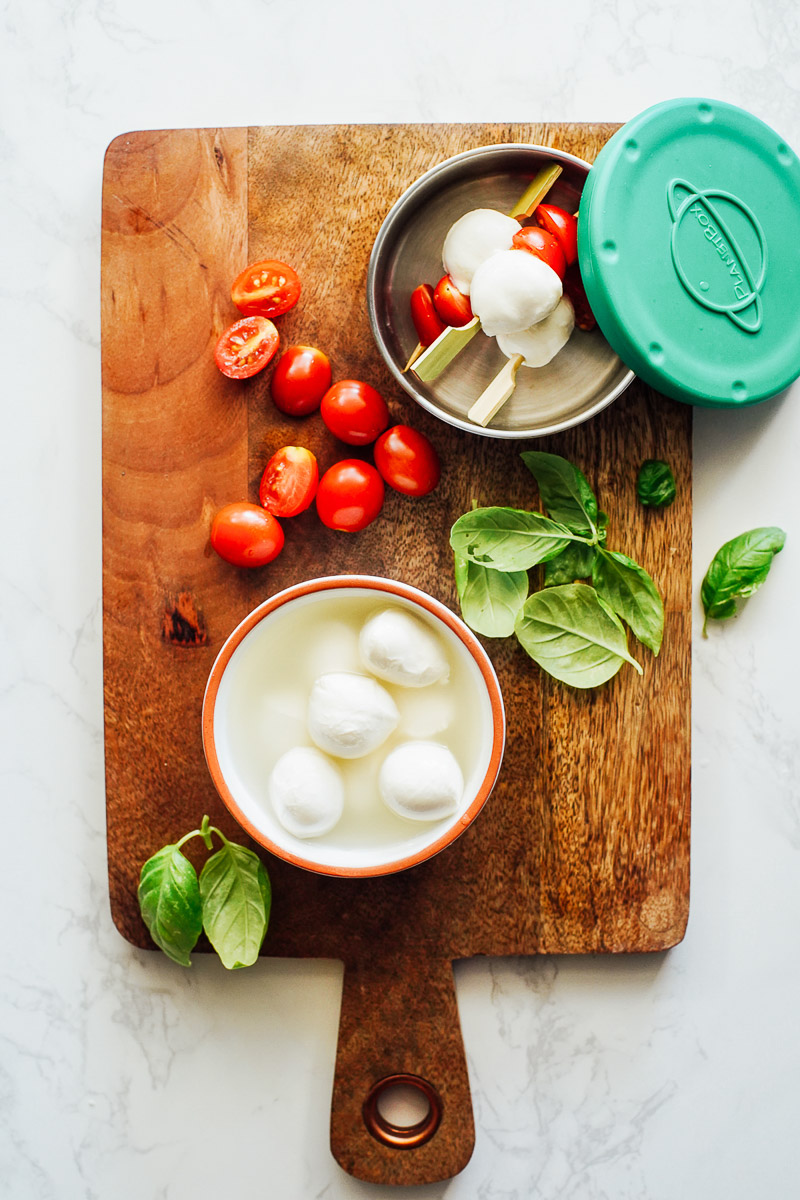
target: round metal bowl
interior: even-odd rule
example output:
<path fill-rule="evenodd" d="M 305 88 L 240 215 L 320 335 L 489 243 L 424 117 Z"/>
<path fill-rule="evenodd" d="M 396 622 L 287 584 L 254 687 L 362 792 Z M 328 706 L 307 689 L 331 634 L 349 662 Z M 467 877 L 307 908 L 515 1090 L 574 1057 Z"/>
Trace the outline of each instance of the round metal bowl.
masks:
<path fill-rule="evenodd" d="M 451 425 L 485 436 L 520 439 L 548 435 L 586 421 L 612 402 L 635 377 L 608 345 L 598 328 L 588 334 L 576 329 L 566 347 L 544 368 L 519 370 L 514 394 L 485 429 L 467 419 L 467 411 L 507 360 L 493 339 L 479 332 L 434 381 L 425 384 L 411 371 L 403 375 L 403 368 L 418 341 L 409 309 L 410 294 L 421 281 L 435 284 L 442 273 L 442 248 L 448 229 L 464 212 L 481 207 L 510 211 L 534 175 L 544 164 L 555 161 L 564 168 L 547 199 L 570 211 L 576 211 L 590 163 L 552 148 L 523 144 L 502 144 L 477 148 L 452 157 L 428 171 L 405 191 L 386 216 L 375 242 L 369 264 L 367 294 L 369 316 L 376 343 L 394 378 L 417 403 Z"/>

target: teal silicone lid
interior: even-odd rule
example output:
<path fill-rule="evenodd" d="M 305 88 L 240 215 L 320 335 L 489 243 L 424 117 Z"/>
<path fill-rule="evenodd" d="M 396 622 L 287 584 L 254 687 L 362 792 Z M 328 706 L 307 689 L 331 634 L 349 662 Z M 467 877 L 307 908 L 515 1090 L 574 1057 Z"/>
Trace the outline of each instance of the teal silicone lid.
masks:
<path fill-rule="evenodd" d="M 800 374 L 800 164 L 795 154 L 774 130 L 741 109 L 722 102 L 688 98 L 659 103 L 628 122 L 605 145 L 590 172 L 580 202 L 578 241 L 580 266 L 587 297 L 608 342 L 633 371 L 658 391 L 681 401 L 708 406 L 731 406 L 755 403 L 778 393 Z"/>

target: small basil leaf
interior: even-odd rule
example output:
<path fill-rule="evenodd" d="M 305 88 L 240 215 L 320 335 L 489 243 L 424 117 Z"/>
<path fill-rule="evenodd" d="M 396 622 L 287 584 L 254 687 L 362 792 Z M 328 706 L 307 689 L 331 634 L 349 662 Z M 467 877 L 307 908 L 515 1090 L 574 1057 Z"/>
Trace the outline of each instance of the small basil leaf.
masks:
<path fill-rule="evenodd" d="M 513 634 L 516 616 L 528 594 L 529 584 L 527 572 L 500 572 L 456 556 L 455 563 L 455 576 L 462 615 L 466 623 L 476 632 L 488 637 L 506 637 Z"/>
<path fill-rule="evenodd" d="M 592 573 L 592 568 L 595 557 L 595 548 L 584 543 L 575 542 L 568 546 L 556 557 L 545 563 L 544 586 L 549 587 L 572 583 L 577 580 L 589 578 Z"/>
<path fill-rule="evenodd" d="M 724 544 L 712 560 L 701 586 L 701 598 L 705 615 L 703 631 L 705 637 L 708 619 L 725 619 L 735 615 L 737 608 L 736 601 L 752 595 L 767 578 L 774 556 L 781 551 L 785 543 L 786 533 L 778 527 L 760 527 L 744 533 Z"/>
<path fill-rule="evenodd" d="M 625 555 L 619 552 L 598 548 L 592 574 L 593 583 L 598 593 L 628 625 L 638 640 L 651 649 L 654 655 L 658 654 L 663 636 L 664 614 L 662 598 L 651 576 L 641 567 Z"/>
<path fill-rule="evenodd" d="M 193 866 L 173 843 L 164 847 L 144 863 L 141 872 L 137 895 L 141 914 L 153 940 L 173 961 L 184 966 L 191 966 L 190 953 L 198 939 L 202 929 L 201 899 L 197 876 Z"/>
<path fill-rule="evenodd" d="M 255 854 L 246 848 L 226 841 L 221 849 L 207 860 L 201 872 L 199 884 L 202 901 L 203 928 L 226 969 L 232 969 L 252 965 L 256 960 L 267 929 L 270 897 L 269 881 L 262 862 Z"/>
<path fill-rule="evenodd" d="M 573 584 L 544 590 L 529 597 L 517 618 L 516 634 L 524 649 L 542 669 L 560 681 L 578 688 L 588 688 L 600 685 L 617 673 L 624 661 L 629 662 L 642 675 L 642 668 L 628 653 L 625 631 L 617 616 L 592 587 L 584 584 Z"/>
<path fill-rule="evenodd" d="M 640 501 L 643 505 L 651 507 L 665 507 L 672 504 L 676 497 L 676 484 L 671 468 L 666 462 L 659 460 L 646 460 L 640 468 L 637 479 L 637 494 Z"/>
<path fill-rule="evenodd" d="M 465 514 L 456 521 L 451 530 L 450 543 L 457 556 L 500 571 L 523 571 L 560 553 L 577 536 L 565 526 L 553 521 L 540 513 L 503 507 L 477 508 Z"/>
<path fill-rule="evenodd" d="M 576 466 L 560 456 L 539 451 L 524 451 L 520 456 L 536 479 L 542 504 L 551 518 L 565 525 L 575 532 L 585 535 L 592 534 L 597 524 L 598 514 L 597 501 L 584 475 Z"/>

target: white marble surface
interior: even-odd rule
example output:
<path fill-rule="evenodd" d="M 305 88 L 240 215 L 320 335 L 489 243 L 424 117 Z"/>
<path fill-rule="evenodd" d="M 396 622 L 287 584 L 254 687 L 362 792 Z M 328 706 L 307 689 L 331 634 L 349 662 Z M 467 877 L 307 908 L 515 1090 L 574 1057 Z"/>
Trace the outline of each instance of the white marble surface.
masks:
<path fill-rule="evenodd" d="M 743 104 L 800 147 L 800 12 L 792 0 L 726 1 L 576 0 L 565 6 L 412 0 L 385 10 L 368 0 L 225 4 L 222 0 L 11 0 L 2 6 L 0 176 L 4 393 L 2 598 L 3 945 L 0 1032 L 0 1194 L 8 1200 L 199 1200 L 267 1194 L 282 1200 L 365 1198 L 382 1192 L 344 1175 L 328 1154 L 327 1123 L 342 972 L 337 963 L 268 961 L 231 976 L 208 957 L 187 972 L 123 942 L 110 923 L 106 884 L 102 732 L 100 561 L 99 210 L 103 150 L 126 128 L 390 120 L 622 119 L 669 95 L 706 94 Z M 694 486 L 696 582 L 720 542 L 757 523 L 781 523 L 790 536 L 767 585 L 736 623 L 695 641 L 692 905 L 688 935 L 671 954 L 651 958 L 472 961 L 458 965 L 456 974 L 478 1126 L 474 1158 L 456 1181 L 407 1191 L 408 1196 L 479 1200 L 705 1200 L 795 1196 L 800 1178 L 798 1071 L 800 1067 L 800 788 L 798 784 L 797 597 L 800 592 L 800 527 L 797 518 L 800 387 L 772 403 L 737 414 L 696 413 Z"/>

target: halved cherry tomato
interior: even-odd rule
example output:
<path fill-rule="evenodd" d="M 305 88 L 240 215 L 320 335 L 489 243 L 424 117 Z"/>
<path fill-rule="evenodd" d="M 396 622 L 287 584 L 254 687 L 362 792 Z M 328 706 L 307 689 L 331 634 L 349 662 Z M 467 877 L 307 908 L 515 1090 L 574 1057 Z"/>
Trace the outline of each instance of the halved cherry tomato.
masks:
<path fill-rule="evenodd" d="M 449 274 L 441 277 L 434 290 L 434 303 L 437 313 L 448 326 L 461 327 L 467 324 L 473 317 L 469 297 L 463 293 L 457 288 Z"/>
<path fill-rule="evenodd" d="M 420 497 L 426 495 L 436 487 L 440 479 L 441 469 L 439 458 L 432 444 L 425 435 L 406 425 L 397 425 L 384 432 L 376 443 L 374 450 L 375 464 L 382 478 L 395 490 L 409 496 Z"/>
<path fill-rule="evenodd" d="M 577 262 L 575 262 L 567 270 L 563 283 L 564 294 L 571 300 L 575 313 L 575 324 L 580 330 L 587 331 L 594 329 L 597 323 L 587 298 Z"/>
<path fill-rule="evenodd" d="M 301 287 L 299 278 L 293 268 L 277 260 L 263 260 L 249 265 L 235 280 L 231 289 L 232 301 L 244 315 L 271 317 L 280 315 L 292 308 L 299 298 Z"/>
<path fill-rule="evenodd" d="M 371 385 L 355 380 L 343 380 L 334 384 L 323 396 L 321 404 L 321 415 L 325 424 L 334 435 L 348 444 L 361 446 L 371 443 L 388 426 L 389 416 L 387 406 L 381 395 Z"/>
<path fill-rule="evenodd" d="M 335 464 L 321 477 L 316 497 L 317 510 L 322 523 L 332 529 L 350 532 L 360 531 L 371 523 L 377 516 L 382 508 L 385 492 L 383 481 L 377 470 L 369 464 L 356 459 L 346 459 Z"/>
<path fill-rule="evenodd" d="M 323 396 L 330 386 L 332 377 L 330 363 L 326 355 L 315 347 L 298 345 L 288 347 L 277 363 L 270 382 L 270 389 L 273 401 L 281 412 L 294 416 L 306 415 L 318 409 Z"/>
<path fill-rule="evenodd" d="M 535 211 L 535 217 L 539 224 L 559 240 L 567 265 L 574 263 L 577 258 L 577 222 L 574 216 L 557 206 L 550 204 L 540 204 Z"/>
<path fill-rule="evenodd" d="M 313 453 L 304 447 L 286 446 L 277 451 L 269 460 L 263 473 L 259 489 L 260 504 L 274 516 L 284 518 L 296 516 L 310 506 L 316 493 L 319 479 L 317 461 Z"/>
<path fill-rule="evenodd" d="M 233 379 L 249 378 L 264 368 L 276 353 L 279 343 L 279 335 L 273 323 L 265 317 L 251 316 L 239 320 L 226 330 L 216 344 L 214 355 L 216 364 L 222 373 Z"/>
<path fill-rule="evenodd" d="M 260 567 L 272 561 L 282 550 L 284 543 L 284 533 L 278 521 L 262 507 L 248 502 L 235 502 L 223 506 L 216 514 L 212 523 L 210 537 L 212 547 L 222 558 L 236 566 L 249 567 Z"/>
<path fill-rule="evenodd" d="M 420 343 L 424 347 L 430 345 L 445 329 L 445 324 L 440 318 L 434 306 L 434 291 L 430 284 L 421 284 L 412 292 L 410 300 L 411 315 Z"/>
<path fill-rule="evenodd" d="M 559 241 L 554 235 L 535 225 L 525 227 L 513 236 L 512 243 L 515 248 L 529 251 L 541 259 L 563 279 L 566 269 L 565 257 Z"/>

